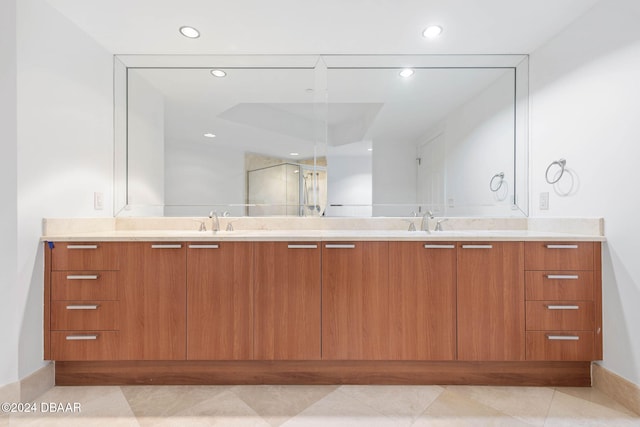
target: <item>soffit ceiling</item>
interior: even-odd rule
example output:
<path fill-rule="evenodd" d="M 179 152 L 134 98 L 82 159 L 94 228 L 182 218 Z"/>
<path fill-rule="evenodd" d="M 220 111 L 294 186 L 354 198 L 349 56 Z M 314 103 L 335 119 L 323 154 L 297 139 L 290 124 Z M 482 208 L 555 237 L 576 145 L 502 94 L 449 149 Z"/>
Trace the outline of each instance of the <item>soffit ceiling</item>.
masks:
<path fill-rule="evenodd" d="M 117 54 L 276 54 L 333 53 L 490 54 L 524 54 L 532 52 L 593 6 L 598 0 L 309 0 L 240 0 L 234 1 L 204 0 L 48 0 L 59 11 L 111 52 Z M 436 41 L 425 40 L 420 34 L 429 23 L 444 26 L 444 34 Z M 177 32 L 182 25 L 197 27 L 202 35 L 197 39 L 187 39 Z"/>

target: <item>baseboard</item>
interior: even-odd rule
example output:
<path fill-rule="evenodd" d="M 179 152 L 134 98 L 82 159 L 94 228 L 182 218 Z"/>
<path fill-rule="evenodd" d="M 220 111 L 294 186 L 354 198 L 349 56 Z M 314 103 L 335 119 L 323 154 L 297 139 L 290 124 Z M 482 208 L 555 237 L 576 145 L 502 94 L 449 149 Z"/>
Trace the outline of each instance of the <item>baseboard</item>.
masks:
<path fill-rule="evenodd" d="M 32 401 L 53 387 L 55 382 L 55 371 L 53 363 L 48 364 L 30 375 L 19 381 L 0 387 L 0 402 L 27 402 Z"/>
<path fill-rule="evenodd" d="M 640 415 L 640 386 L 633 383 L 605 368 L 595 363 L 592 366 L 592 386 L 623 405 L 630 410 Z"/>

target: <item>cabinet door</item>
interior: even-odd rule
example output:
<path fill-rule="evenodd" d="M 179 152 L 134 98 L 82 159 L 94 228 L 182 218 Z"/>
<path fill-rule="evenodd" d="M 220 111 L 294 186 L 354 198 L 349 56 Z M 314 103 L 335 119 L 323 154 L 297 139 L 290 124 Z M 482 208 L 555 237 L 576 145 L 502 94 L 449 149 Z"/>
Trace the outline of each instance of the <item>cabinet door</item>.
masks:
<path fill-rule="evenodd" d="M 419 242 L 390 242 L 389 247 L 389 300 L 390 332 L 389 347 L 392 359 L 405 360 L 454 360 L 456 355 L 456 246 L 454 242 L 432 243 L 426 244 Z"/>
<path fill-rule="evenodd" d="M 319 243 L 313 242 L 296 243 L 278 242 L 255 242 L 255 289 L 254 358 L 260 360 L 316 360 L 320 358 L 321 272 Z"/>
<path fill-rule="evenodd" d="M 458 360 L 513 361 L 525 360 L 525 326 L 523 242 L 494 242 L 484 243 L 459 243 L 458 253 L 458 316 Z"/>
<path fill-rule="evenodd" d="M 337 242 L 335 243 L 323 243 L 322 256 L 322 358 L 330 360 L 390 360 L 389 341 L 389 295 L 388 242 L 361 242 L 351 243 Z"/>
<path fill-rule="evenodd" d="M 250 360 L 253 355 L 253 243 L 235 242 L 222 242 L 218 243 L 192 243 L 187 246 L 187 360 Z"/>
<path fill-rule="evenodd" d="M 125 266 L 122 271 L 124 279 L 121 289 L 121 350 L 123 359 L 132 360 L 184 360 L 186 356 L 186 254 L 185 245 L 180 243 L 161 243 L 141 242 L 127 244 L 123 262 Z"/>

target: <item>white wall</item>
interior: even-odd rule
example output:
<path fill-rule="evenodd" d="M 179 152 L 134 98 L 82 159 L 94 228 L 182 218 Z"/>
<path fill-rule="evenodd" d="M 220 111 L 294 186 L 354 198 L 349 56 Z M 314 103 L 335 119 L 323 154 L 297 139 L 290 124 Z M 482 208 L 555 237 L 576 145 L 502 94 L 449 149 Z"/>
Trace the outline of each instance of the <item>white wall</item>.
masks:
<path fill-rule="evenodd" d="M 130 70 L 127 89 L 128 93 L 128 121 L 127 126 L 129 141 L 135 141 L 135 145 L 130 143 L 128 153 L 128 191 L 129 203 L 133 208 L 124 214 L 156 216 L 163 216 L 165 200 L 165 125 L 164 98 L 160 91 L 149 83 L 142 75 L 135 70 Z"/>
<path fill-rule="evenodd" d="M 18 345 L 18 327 L 12 327 L 20 317 L 16 310 L 17 276 L 17 258 L 15 249 L 17 245 L 17 165 L 17 130 L 16 51 L 16 0 L 0 1 L 0 95 L 0 128 L 2 132 L 2 156 L 0 156 L 0 224 L 0 235 L 4 239 L 0 251 L 0 326 L 0 340 L 3 344 L 0 348 L 0 386 L 18 380 L 18 362 L 16 349 Z"/>
<path fill-rule="evenodd" d="M 531 81 L 532 211 L 534 216 L 604 216 L 607 241 L 603 250 L 604 336 L 604 367 L 640 385 L 640 268 L 638 243 L 640 239 L 640 201 L 638 185 L 640 181 L 640 46 L 640 5 L 636 0 L 609 0 L 601 2 L 550 42 L 531 54 Z M 572 196 L 559 196 L 544 180 L 544 173 L 549 162 L 565 157 L 576 179 L 576 188 Z M 550 192 L 550 209 L 543 211 L 537 207 L 540 192 Z"/>
<path fill-rule="evenodd" d="M 19 334 L 17 347 L 13 346 L 15 360 L 8 360 L 9 365 L 19 364 L 11 377 L 0 378 L 0 382 L 27 376 L 43 365 L 42 356 L 43 250 L 39 241 L 42 217 L 70 217 L 111 216 L 113 173 L 113 56 L 43 0 L 20 0 L 17 4 L 17 131 L 18 135 L 17 158 L 17 276 L 13 299 L 0 298 L 0 311 L 13 313 L 7 323 Z M 93 211 L 93 191 L 104 192 L 106 210 Z"/>

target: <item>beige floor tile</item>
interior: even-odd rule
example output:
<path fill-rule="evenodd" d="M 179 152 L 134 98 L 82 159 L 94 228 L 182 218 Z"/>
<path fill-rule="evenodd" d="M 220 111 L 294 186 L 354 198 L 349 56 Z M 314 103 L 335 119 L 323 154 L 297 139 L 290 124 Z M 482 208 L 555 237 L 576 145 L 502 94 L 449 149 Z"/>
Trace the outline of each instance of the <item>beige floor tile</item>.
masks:
<path fill-rule="evenodd" d="M 5 427 L 9 426 L 9 416 L 8 414 L 0 413 L 0 427 Z"/>
<path fill-rule="evenodd" d="M 94 386 L 90 387 L 55 387 L 44 394 L 35 401 L 39 409 L 37 413 L 12 414 L 10 418 L 10 426 L 28 427 L 33 426 L 67 426 L 71 427 L 80 426 L 93 426 L 138 427 L 139 425 L 136 419 L 119 387 L 103 387 Z M 54 412 L 49 408 L 56 407 L 51 404 L 72 404 L 80 404 L 80 412 Z M 43 404 L 47 407 L 49 411 L 43 411 Z"/>
<path fill-rule="evenodd" d="M 166 427 L 201 426 L 242 427 L 269 427 L 269 424 L 235 394 L 228 390 L 226 390 L 209 399 L 203 401 L 186 409 L 166 418 L 153 416 L 145 417 L 138 417 L 141 426 L 145 427 L 150 426 Z"/>
<path fill-rule="evenodd" d="M 600 391 L 591 387 L 557 387 L 556 391 L 600 405 L 628 415 L 633 417 L 638 415 Z"/>
<path fill-rule="evenodd" d="M 212 398 L 221 393 L 229 390 L 230 386 L 123 386 L 122 391 L 130 406 L 133 412 L 137 416 L 143 416 L 160 417 L 173 415 L 186 410 L 200 403 Z"/>
<path fill-rule="evenodd" d="M 357 427 L 361 426 L 366 427 L 399 427 L 410 425 L 410 419 L 402 419 L 397 417 L 393 419 L 385 416 L 338 389 L 303 411 L 298 415 L 283 424 L 282 427 Z"/>
<path fill-rule="evenodd" d="M 514 417 L 534 426 L 543 426 L 553 398 L 554 393 L 554 389 L 545 387 L 512 387 L 490 386 L 447 386 L 448 390 L 461 395 Z"/>
<path fill-rule="evenodd" d="M 315 386 L 293 385 L 264 385 L 262 386 L 236 386 L 232 388 L 232 392 L 234 393 L 248 405 L 264 418 L 271 426 L 275 427 L 279 426 L 302 411 L 337 389 L 337 386 Z"/>
<path fill-rule="evenodd" d="M 341 386 L 340 391 L 356 399 L 379 412 L 390 417 L 409 417 L 413 419 L 419 415 L 444 391 L 444 387 L 436 386 L 354 386 Z"/>
<path fill-rule="evenodd" d="M 488 406 L 482 404 L 461 394 L 458 394 L 447 389 L 428 407 L 426 411 L 417 418 L 413 426 L 418 427 L 437 426 L 456 427 L 461 426 L 468 427 L 466 426 L 480 427 L 484 426 L 507 427 L 522 427 L 530 425 L 524 422 Z"/>
<path fill-rule="evenodd" d="M 544 427 L 585 426 L 606 426 L 625 427 L 629 426 L 640 427 L 640 417 L 632 416 L 592 402 L 560 392 L 556 392 L 554 396 L 546 422 Z"/>

